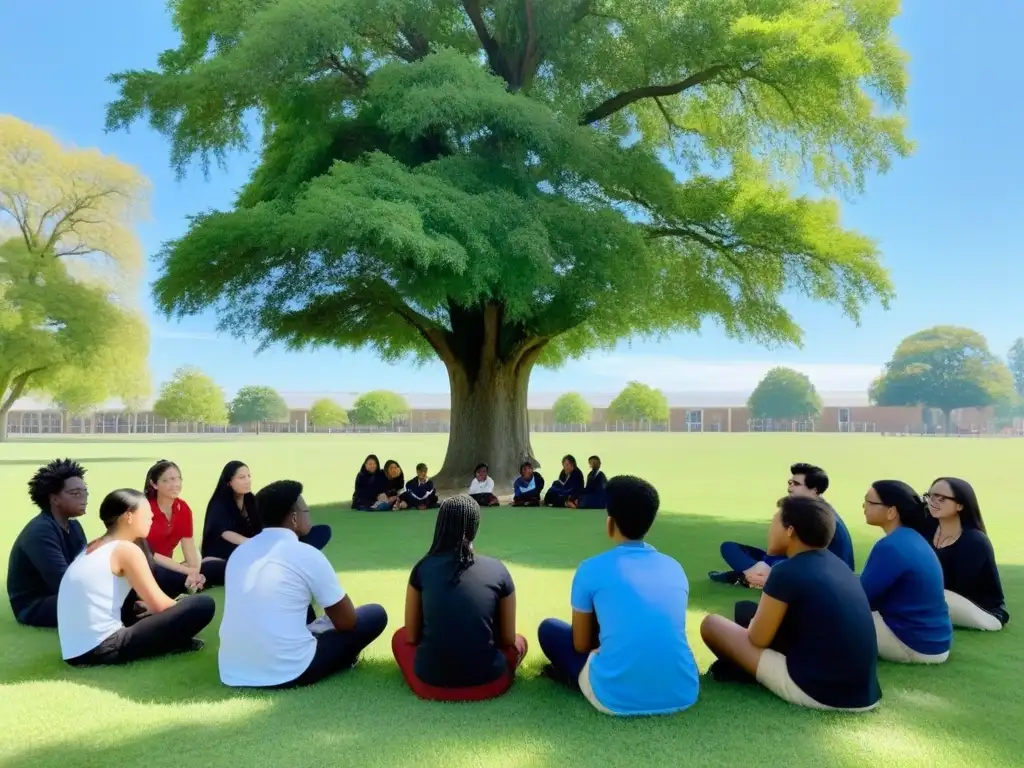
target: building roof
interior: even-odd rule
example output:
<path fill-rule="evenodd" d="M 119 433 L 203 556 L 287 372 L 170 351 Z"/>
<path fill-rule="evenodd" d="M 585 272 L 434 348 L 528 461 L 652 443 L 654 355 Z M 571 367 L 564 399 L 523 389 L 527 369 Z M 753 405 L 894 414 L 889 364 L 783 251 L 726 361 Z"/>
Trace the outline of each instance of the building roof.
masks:
<path fill-rule="evenodd" d="M 673 392 L 664 392 L 671 408 L 714 408 L 745 407 L 749 394 L 741 391 L 721 392 L 707 391 Z M 333 400 L 346 409 L 351 408 L 360 393 L 323 391 L 317 392 L 285 392 L 280 393 L 291 410 L 306 410 L 317 400 L 324 398 Z M 450 397 L 448 393 L 403 393 L 413 410 L 446 410 L 450 408 Z M 867 392 L 849 391 L 845 392 L 820 392 L 825 407 L 857 407 L 870 405 Z M 529 392 L 527 408 L 535 410 L 549 410 L 562 392 Z M 53 409 L 52 404 L 45 399 L 23 398 L 14 403 L 12 411 L 44 411 Z M 597 408 L 606 408 L 618 393 L 581 393 L 591 406 Z M 123 410 L 125 406 L 119 401 L 110 401 L 94 409 L 98 412 L 114 412 Z M 151 411 L 155 397 L 143 402 L 142 411 Z"/>

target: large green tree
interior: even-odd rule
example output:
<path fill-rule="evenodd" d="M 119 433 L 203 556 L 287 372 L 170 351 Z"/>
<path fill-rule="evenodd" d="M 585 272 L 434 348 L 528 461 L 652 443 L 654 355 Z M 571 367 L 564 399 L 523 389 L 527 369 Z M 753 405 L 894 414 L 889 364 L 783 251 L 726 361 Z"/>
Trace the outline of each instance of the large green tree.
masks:
<path fill-rule="evenodd" d="M 292 347 L 374 348 L 385 360 L 438 358 L 448 370 L 451 394 L 451 436 L 438 483 L 461 484 L 484 455 L 496 477 L 515 476 L 522 456 L 532 456 L 527 414 L 528 379 L 536 364 L 557 364 L 628 337 L 697 330 L 707 321 L 717 321 L 731 335 L 771 343 L 798 343 L 802 332 L 782 302 L 794 292 L 837 305 L 855 321 L 866 301 L 891 297 L 891 286 L 872 240 L 841 227 L 839 205 L 832 197 L 794 192 L 795 181 L 811 179 L 826 191 L 857 192 L 865 178 L 910 150 L 899 112 L 906 90 L 905 58 L 891 31 L 897 0 L 263 0 L 176 0 L 171 6 L 181 44 L 160 54 L 156 70 L 130 70 L 112 76 L 121 93 L 108 111 L 108 127 L 121 130 L 142 119 L 171 139 L 171 162 L 182 174 L 195 158 L 204 166 L 247 144 L 253 114 L 262 120 L 261 161 L 231 210 L 198 214 L 186 235 L 165 245 L 155 292 L 159 307 L 172 316 L 218 309 L 224 329 Z"/>
<path fill-rule="evenodd" d="M 793 369 L 785 367 L 775 367 L 767 372 L 752 392 L 747 403 L 753 417 L 759 419 L 768 419 L 787 422 L 812 420 L 818 417 L 822 408 L 822 400 L 808 376 Z"/>
<path fill-rule="evenodd" d="M 249 385 L 239 389 L 229 406 L 229 422 L 234 425 L 254 424 L 258 435 L 262 423 L 268 421 L 284 421 L 288 419 L 289 411 L 287 404 L 280 394 L 271 387 L 262 385 Z"/>
<path fill-rule="evenodd" d="M 652 423 L 663 422 L 669 419 L 670 411 L 667 399 L 660 390 L 638 382 L 629 382 L 610 404 L 608 410 L 610 419 L 630 423 Z"/>
<path fill-rule="evenodd" d="M 1008 401 L 1014 394 L 1012 377 L 1005 363 L 990 351 L 983 335 L 970 329 L 954 326 L 936 326 L 911 335 L 901 342 L 879 378 L 871 384 L 870 395 L 875 404 L 886 406 L 919 406 L 937 409 L 943 413 L 945 430 L 949 432 L 951 412 L 956 409 L 985 407 Z"/>
<path fill-rule="evenodd" d="M 185 366 L 175 371 L 171 379 L 163 384 L 153 408 L 156 415 L 175 423 L 222 425 L 228 423 L 228 410 L 223 391 L 214 380 L 197 368 Z"/>
<path fill-rule="evenodd" d="M 309 409 L 308 418 L 315 428 L 335 428 L 342 427 L 348 424 L 349 420 L 347 411 L 335 401 L 329 398 L 322 398 L 315 401 Z"/>
<path fill-rule="evenodd" d="M 580 393 L 570 392 L 563 394 L 556 399 L 552 407 L 554 424 L 563 425 L 581 426 L 591 424 L 593 408 Z"/>
<path fill-rule="evenodd" d="M 352 409 L 348 414 L 348 418 L 353 424 L 367 426 L 386 426 L 409 413 L 409 404 L 401 394 L 385 390 L 375 390 L 361 395 L 355 401 Z"/>

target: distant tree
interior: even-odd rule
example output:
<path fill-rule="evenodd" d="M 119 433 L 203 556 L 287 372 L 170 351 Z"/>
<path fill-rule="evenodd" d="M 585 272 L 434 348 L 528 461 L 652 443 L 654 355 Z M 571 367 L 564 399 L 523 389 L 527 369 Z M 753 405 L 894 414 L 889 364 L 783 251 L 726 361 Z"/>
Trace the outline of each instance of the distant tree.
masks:
<path fill-rule="evenodd" d="M 553 416 L 555 424 L 574 425 L 581 426 L 591 424 L 593 408 L 580 393 L 571 392 L 564 394 L 557 398 L 553 405 Z"/>
<path fill-rule="evenodd" d="M 655 423 L 667 421 L 669 417 L 669 408 L 667 399 L 661 391 L 638 382 L 629 382 L 609 406 L 609 414 L 613 420 L 632 423 L 641 422 Z"/>
<path fill-rule="evenodd" d="M 883 406 L 919 406 L 937 409 L 943 413 L 945 431 L 949 431 L 952 411 L 964 408 L 979 408 L 1006 402 L 1014 395 L 1012 375 L 1004 362 L 991 353 L 984 335 L 970 329 L 953 326 L 936 326 L 911 335 L 901 342 L 879 378 L 871 385 L 870 396 L 873 402 Z"/>
<path fill-rule="evenodd" d="M 348 413 L 344 408 L 334 401 L 328 398 L 322 398 L 313 403 L 309 411 L 309 420 L 316 428 L 333 428 L 345 426 L 349 423 Z"/>
<path fill-rule="evenodd" d="M 768 371 L 751 394 L 747 404 L 754 418 L 789 422 L 813 420 L 819 416 L 822 408 L 822 400 L 808 376 L 793 369 L 785 367 L 777 367 Z"/>
<path fill-rule="evenodd" d="M 1018 337 L 1011 347 L 1008 354 L 1008 366 L 1014 381 L 1015 389 L 1018 395 L 1024 399 L 1024 337 Z"/>
<path fill-rule="evenodd" d="M 111 398 L 131 399 L 148 395 L 148 334 L 144 320 L 134 306 L 142 265 L 141 248 L 133 231 L 134 221 L 144 214 L 148 182 L 131 166 L 98 151 L 64 147 L 47 132 L 10 116 L 0 116 L 0 440 L 5 439 L 7 414 L 19 398 L 28 392 L 66 404 L 69 410 L 80 413 Z"/>
<path fill-rule="evenodd" d="M 261 157 L 229 210 L 197 214 L 182 237 L 166 244 L 154 289 L 159 308 L 174 315 L 216 310 L 229 331 L 295 347 L 371 348 L 386 359 L 435 358 L 446 367 L 451 387 L 451 422 L 446 458 L 435 479 L 444 487 L 461 485 L 485 454 L 495 477 L 514 477 L 522 456 L 533 456 L 527 409 L 529 379 L 536 365 L 561 364 L 626 337 L 691 331 L 717 321 L 732 335 L 767 342 L 798 342 L 802 332 L 786 306 L 794 292 L 834 305 L 856 320 L 866 301 L 890 299 L 893 290 L 873 240 L 842 227 L 838 200 L 912 150 L 901 113 L 907 84 L 905 57 L 891 27 L 901 5 L 895 0 L 377 0 L 368 3 L 331 0 L 178 0 L 173 3 L 177 43 L 149 66 L 115 74 L 118 95 L 107 111 L 108 128 L 125 129 L 142 120 L 166 136 L 176 171 L 205 167 L 246 143 L 259 123 Z"/>
<path fill-rule="evenodd" d="M 269 386 L 255 385 L 249 385 L 239 389 L 229 407 L 229 422 L 233 425 L 239 426 L 247 424 L 254 424 L 258 435 L 263 422 L 288 420 L 289 410 L 284 400 L 278 392 Z"/>
<path fill-rule="evenodd" d="M 348 415 L 350 421 L 354 424 L 366 426 L 383 426 L 388 425 L 409 412 L 409 406 L 405 398 L 399 394 L 385 390 L 377 390 L 360 395 L 355 402 L 353 408 Z"/>
<path fill-rule="evenodd" d="M 158 398 L 153 407 L 154 413 L 170 422 L 221 425 L 228 422 L 228 411 L 223 392 L 215 382 L 201 371 L 192 367 L 183 367 L 176 370 L 171 379 L 162 386 Z"/>

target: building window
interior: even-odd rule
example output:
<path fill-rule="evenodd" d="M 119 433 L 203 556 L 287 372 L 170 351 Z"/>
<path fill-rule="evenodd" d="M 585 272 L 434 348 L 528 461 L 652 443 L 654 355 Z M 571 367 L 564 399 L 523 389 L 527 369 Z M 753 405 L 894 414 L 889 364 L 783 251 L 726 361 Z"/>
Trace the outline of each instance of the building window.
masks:
<path fill-rule="evenodd" d="M 686 417 L 686 426 L 688 432 L 699 432 L 703 431 L 703 410 L 694 410 L 692 411 L 688 411 Z"/>

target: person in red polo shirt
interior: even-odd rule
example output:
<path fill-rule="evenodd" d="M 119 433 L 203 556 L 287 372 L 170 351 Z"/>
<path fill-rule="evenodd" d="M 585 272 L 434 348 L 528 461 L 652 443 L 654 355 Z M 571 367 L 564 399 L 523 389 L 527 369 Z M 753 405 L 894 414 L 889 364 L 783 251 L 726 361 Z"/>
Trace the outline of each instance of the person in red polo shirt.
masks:
<path fill-rule="evenodd" d="M 160 587 L 171 597 L 210 586 L 224 585 L 225 560 L 218 558 L 201 559 L 193 537 L 194 527 L 192 510 L 180 496 L 182 485 L 182 475 L 178 466 L 170 460 L 160 460 L 150 468 L 146 476 L 145 491 L 153 512 L 153 522 L 146 540 L 152 552 L 154 574 Z M 184 562 L 175 561 L 174 552 L 180 543 Z"/>

